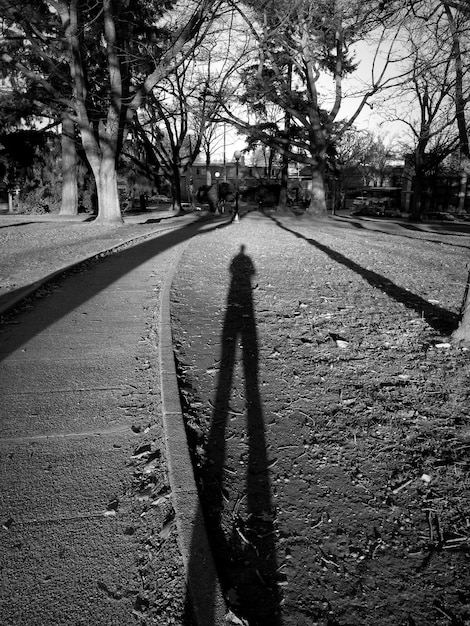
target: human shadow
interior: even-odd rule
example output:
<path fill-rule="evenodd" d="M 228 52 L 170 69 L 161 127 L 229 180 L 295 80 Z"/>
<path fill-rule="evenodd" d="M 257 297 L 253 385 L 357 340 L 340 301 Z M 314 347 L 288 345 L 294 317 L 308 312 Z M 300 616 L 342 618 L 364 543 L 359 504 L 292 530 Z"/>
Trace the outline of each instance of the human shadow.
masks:
<path fill-rule="evenodd" d="M 213 412 L 205 450 L 205 461 L 198 475 L 203 512 L 218 576 L 224 595 L 235 612 L 251 625 L 262 626 L 278 626 L 282 624 L 275 543 L 274 510 L 271 496 L 264 417 L 259 388 L 259 351 L 253 297 L 252 278 L 256 272 L 253 263 L 242 245 L 240 251 L 233 259 L 230 266 L 231 278 L 221 339 L 222 351 Z M 247 462 L 235 468 L 228 469 L 227 429 L 229 421 L 236 432 L 236 437 L 247 445 Z M 233 389 L 241 370 L 243 374 L 244 394 L 244 411 L 234 412 L 231 408 Z M 192 549 L 189 567 L 189 577 L 196 572 L 195 554 Z M 216 620 L 206 616 L 204 626 L 215 626 Z M 243 472 L 227 484 L 223 477 Z M 242 486 L 242 491 L 234 492 L 233 485 Z"/>
<path fill-rule="evenodd" d="M 365 268 L 348 257 L 310 237 L 306 236 L 295 230 L 288 228 L 275 218 L 270 218 L 282 229 L 304 240 L 328 256 L 333 260 L 352 270 L 362 277 L 373 287 L 378 289 L 397 302 L 401 303 L 407 308 L 413 310 L 424 318 L 429 325 L 436 331 L 443 334 L 450 334 L 457 328 L 459 321 L 459 315 L 434 304 L 398 285 L 386 277 L 374 271 Z"/>

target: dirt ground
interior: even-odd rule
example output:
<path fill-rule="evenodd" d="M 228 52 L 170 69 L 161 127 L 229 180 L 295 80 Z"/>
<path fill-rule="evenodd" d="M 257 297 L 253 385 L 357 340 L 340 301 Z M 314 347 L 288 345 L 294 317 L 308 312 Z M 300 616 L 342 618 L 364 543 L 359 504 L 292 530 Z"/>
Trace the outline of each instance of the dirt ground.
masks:
<path fill-rule="evenodd" d="M 224 592 L 238 623 L 253 626 L 461 626 L 470 624 L 470 517 L 469 498 L 470 406 L 470 351 L 449 345 L 449 334 L 455 326 L 465 287 L 470 236 L 365 220 L 336 219 L 317 223 L 290 215 L 252 213 L 237 223 L 191 241 L 174 282 L 172 308 L 175 343 L 186 422 L 201 497 Z"/>

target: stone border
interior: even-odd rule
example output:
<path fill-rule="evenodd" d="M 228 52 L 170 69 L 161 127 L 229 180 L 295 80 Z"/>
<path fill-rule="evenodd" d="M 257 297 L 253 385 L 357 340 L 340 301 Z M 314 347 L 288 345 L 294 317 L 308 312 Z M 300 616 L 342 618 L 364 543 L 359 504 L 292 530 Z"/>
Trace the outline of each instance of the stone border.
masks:
<path fill-rule="evenodd" d="M 227 610 L 206 530 L 189 452 L 180 400 L 172 338 L 170 307 L 171 286 L 186 246 L 190 244 L 190 240 L 183 244 L 180 244 L 172 271 L 166 278 L 162 291 L 159 322 L 159 349 L 163 423 L 170 483 L 177 524 L 180 549 L 183 557 L 192 612 L 198 626 L 221 626 L 227 623 L 226 616 Z"/>

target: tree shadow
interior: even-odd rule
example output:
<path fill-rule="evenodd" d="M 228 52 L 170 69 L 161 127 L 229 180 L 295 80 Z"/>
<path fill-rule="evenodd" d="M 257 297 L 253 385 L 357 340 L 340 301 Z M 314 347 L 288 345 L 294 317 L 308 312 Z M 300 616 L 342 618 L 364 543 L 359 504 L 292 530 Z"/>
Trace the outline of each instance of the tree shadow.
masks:
<path fill-rule="evenodd" d="M 23 332 L 9 335 L 3 334 L 0 350 L 0 362 L 22 345 L 66 315 L 92 298 L 98 293 L 151 258 L 155 257 L 195 236 L 200 233 L 212 229 L 216 229 L 229 225 L 228 221 L 209 222 L 207 217 L 203 216 L 196 221 L 162 233 L 135 245 L 103 257 L 99 254 L 89 260 L 61 273 L 55 274 L 45 283 L 39 281 L 10 292 L 0 297 L 0 307 L 12 302 L 14 306 L 5 310 L 2 316 L 15 318 L 26 309 L 31 308 L 31 303 L 35 298 L 35 291 L 29 292 L 43 284 L 51 283 L 57 283 L 89 268 L 96 270 L 95 263 L 106 263 L 106 272 L 100 272 L 101 280 L 96 281 L 91 280 L 86 289 L 77 290 L 73 297 L 66 301 L 56 298 L 57 305 L 50 311 L 48 316 L 35 316 L 35 325 L 23 324 Z"/>
<path fill-rule="evenodd" d="M 381 274 L 365 268 L 346 256 L 313 239 L 287 227 L 275 218 L 270 217 L 282 229 L 304 240 L 328 256 L 334 261 L 341 264 L 355 272 L 363 278 L 373 287 L 378 289 L 397 302 L 421 315 L 432 328 L 441 334 L 450 334 L 457 328 L 459 321 L 459 315 L 434 304 L 400 286 Z"/>
<path fill-rule="evenodd" d="M 271 494 L 264 419 L 258 380 L 259 353 L 256 324 L 252 293 L 252 278 L 256 272 L 252 261 L 242 245 L 240 251 L 233 259 L 230 266 L 231 277 L 221 338 L 222 350 L 217 387 L 203 465 L 197 474 L 204 517 L 221 587 L 230 606 L 252 626 L 278 626 L 282 625 L 275 542 L 274 512 Z M 227 429 L 231 419 L 246 420 L 246 424 L 234 426 L 241 440 L 246 434 L 247 462 L 242 468 L 228 470 Z M 231 398 L 237 377 L 237 366 L 242 369 L 245 395 L 243 416 L 235 415 L 231 407 Z M 244 472 L 244 490 L 236 494 L 223 483 L 228 471 L 233 473 Z M 198 574 L 198 558 L 194 533 L 188 572 L 190 585 Z M 214 626 L 217 622 L 214 614 L 205 616 L 201 626 Z M 211 582 L 215 594 L 217 581 Z M 237 476 L 233 484 L 241 484 Z"/>
<path fill-rule="evenodd" d="M 29 221 L 28 222 L 10 223 L 11 224 L 0 225 L 0 229 L 7 228 L 18 227 L 32 224 L 35 222 Z"/>
<path fill-rule="evenodd" d="M 468 232 L 453 232 L 431 231 L 420 228 L 408 223 L 403 222 L 389 221 L 380 223 L 368 221 L 366 222 L 359 222 L 347 217 L 346 218 L 340 216 L 328 223 L 335 228 L 339 225 L 346 228 L 351 226 L 355 228 L 370 232 L 384 234 L 388 236 L 400 237 L 410 239 L 414 241 L 423 241 L 441 246 L 446 245 L 459 248 L 469 249 L 468 245 L 459 244 L 452 242 L 448 242 L 421 236 L 417 237 L 407 233 L 406 231 L 410 231 L 423 235 L 427 234 L 438 236 L 442 238 L 453 236 L 468 237 Z M 377 227 L 378 224 L 382 226 L 381 228 Z"/>

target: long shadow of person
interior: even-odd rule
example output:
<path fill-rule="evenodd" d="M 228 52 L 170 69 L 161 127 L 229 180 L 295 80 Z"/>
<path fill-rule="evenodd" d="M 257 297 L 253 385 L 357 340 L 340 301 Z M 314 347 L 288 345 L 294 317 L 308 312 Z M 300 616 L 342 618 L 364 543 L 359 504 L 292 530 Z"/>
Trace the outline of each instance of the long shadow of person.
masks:
<path fill-rule="evenodd" d="M 230 266 L 231 278 L 222 334 L 222 353 L 212 418 L 206 446 L 206 460 L 200 476 L 202 484 L 201 499 L 213 554 L 224 594 L 239 615 L 245 618 L 251 626 L 281 626 L 281 617 L 275 544 L 274 510 L 271 497 L 264 420 L 259 388 L 258 375 L 259 354 L 256 324 L 252 295 L 252 279 L 256 269 L 242 245 L 240 251 L 233 259 Z M 227 468 L 227 427 L 229 419 L 239 444 L 246 450 L 247 462 L 235 472 L 243 472 L 244 476 L 233 477 L 234 470 Z M 244 384 L 244 409 L 235 416 L 230 406 L 234 383 L 239 382 L 239 365 L 242 369 Z M 235 503 L 230 501 L 232 485 L 225 484 L 224 476 L 231 473 L 237 486 L 238 492 Z M 246 431 L 243 419 L 242 414 L 246 417 Z M 237 356 L 239 347 L 241 351 L 241 359 Z"/>

